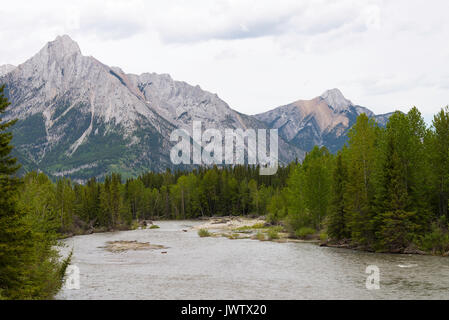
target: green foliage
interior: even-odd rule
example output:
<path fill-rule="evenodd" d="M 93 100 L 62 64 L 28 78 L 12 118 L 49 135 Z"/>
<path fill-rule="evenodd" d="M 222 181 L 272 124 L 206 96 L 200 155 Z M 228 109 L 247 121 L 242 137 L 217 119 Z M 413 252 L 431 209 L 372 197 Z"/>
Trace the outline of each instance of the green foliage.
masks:
<path fill-rule="evenodd" d="M 449 203 L 448 198 L 449 200 L 449 105 L 443 109 L 434 117 L 433 124 L 433 129 L 428 140 L 430 147 L 430 163 L 433 169 L 433 182 L 432 186 L 434 187 L 433 198 L 433 208 L 437 211 L 439 216 L 445 216 L 449 219 L 449 213 L 448 209 Z"/>
<path fill-rule="evenodd" d="M 296 236 L 301 239 L 305 239 L 315 234 L 316 234 L 316 230 L 312 228 L 307 227 L 303 227 L 299 229 L 295 232 L 295 234 Z"/>
<path fill-rule="evenodd" d="M 359 117 L 349 136 L 348 147 L 343 149 L 337 157 L 333 178 L 332 197 L 327 224 L 330 237 L 334 240 L 351 239 L 354 244 L 381 251 L 394 252 L 403 252 L 407 247 L 419 245 L 429 251 L 432 247 L 441 252 L 444 248 L 446 229 L 428 229 L 440 217 L 447 217 L 448 199 L 446 180 L 449 170 L 449 118 L 448 107 L 435 116 L 432 128 L 427 128 L 417 108 L 412 108 L 407 115 L 396 111 L 385 128 L 378 127 L 364 115 Z"/>
<path fill-rule="evenodd" d="M 203 238 L 204 237 L 210 237 L 213 235 L 206 229 L 201 229 L 198 231 L 198 235 Z"/>
<path fill-rule="evenodd" d="M 333 182 L 329 212 L 328 223 L 328 232 L 331 238 L 335 240 L 349 239 L 351 235 L 349 231 L 348 224 L 349 220 L 347 216 L 347 207 L 345 197 L 348 176 L 346 164 L 343 158 L 347 152 L 345 147 L 338 155 L 336 159 L 336 165 L 333 174 Z"/>
<path fill-rule="evenodd" d="M 372 205 L 374 194 L 373 176 L 376 165 L 376 149 L 379 131 L 375 121 L 362 114 L 358 118 L 356 123 L 349 133 L 348 150 L 348 176 L 345 193 L 345 199 L 346 211 L 349 218 L 348 225 L 351 231 L 351 236 L 354 241 L 363 245 L 367 245 L 372 242 L 374 237 L 371 225 L 371 219 L 373 218 Z"/>
<path fill-rule="evenodd" d="M 280 238 L 279 234 L 278 233 L 275 229 L 269 229 L 267 235 L 268 235 L 268 239 L 271 240 L 276 240 Z"/>
<path fill-rule="evenodd" d="M 139 222 L 136 220 L 134 220 L 131 224 L 130 229 L 133 230 L 137 230 L 139 227 Z"/>
<path fill-rule="evenodd" d="M 161 228 L 157 225 L 151 225 L 149 229 L 154 229 L 152 230 L 156 229 L 160 229 Z"/>
<path fill-rule="evenodd" d="M 437 223 L 434 223 L 431 232 L 427 233 L 428 234 L 423 235 L 419 241 L 419 245 L 422 250 L 435 254 L 441 255 L 448 254 L 449 250 L 449 233 L 447 229 L 438 225 Z"/>
<path fill-rule="evenodd" d="M 268 204 L 267 209 L 268 213 L 267 220 L 270 223 L 277 223 L 284 219 L 286 217 L 287 213 L 286 199 L 285 192 L 276 192 L 271 198 Z"/>
<path fill-rule="evenodd" d="M 51 299 L 59 290 L 63 282 L 63 276 L 71 257 L 60 263 L 58 252 L 54 249 L 57 244 L 57 229 L 59 225 L 57 221 L 57 215 L 53 207 L 56 203 L 54 186 L 44 174 L 35 175 L 29 179 L 27 185 L 15 175 L 19 167 L 16 163 L 16 159 L 12 158 L 10 154 L 13 148 L 11 144 L 12 135 L 9 129 L 14 125 L 15 121 L 3 122 L 0 117 L 0 294 L 1 299 Z M 9 104 L 3 93 L 5 87 L 0 87 L 0 116 L 4 113 Z"/>
<path fill-rule="evenodd" d="M 329 236 L 328 235 L 327 233 L 323 232 L 321 233 L 320 234 L 320 240 L 323 242 L 328 241 Z"/>
<path fill-rule="evenodd" d="M 257 240 L 261 241 L 265 241 L 266 239 L 266 237 L 264 233 L 260 232 L 258 232 L 255 237 L 256 237 Z"/>
<path fill-rule="evenodd" d="M 304 227 L 311 227 L 317 230 L 321 228 L 324 220 L 328 213 L 331 193 L 332 181 L 331 177 L 333 168 L 334 157 L 328 151 L 325 147 L 320 148 L 315 147 L 306 157 L 302 164 L 298 164 L 292 168 L 291 174 L 287 182 L 286 196 L 287 208 L 287 214 L 284 220 L 290 233 L 295 234 L 296 231 Z"/>
<path fill-rule="evenodd" d="M 380 229 L 377 233 L 378 240 L 375 246 L 379 251 L 394 252 L 401 252 L 409 246 L 414 239 L 416 226 L 414 225 L 413 220 L 415 213 L 411 212 L 406 212 L 402 210 L 397 210 L 395 211 L 382 213 L 381 217 L 382 221 Z"/>
<path fill-rule="evenodd" d="M 256 229 L 263 229 L 265 228 L 265 224 L 263 223 L 257 223 L 251 226 L 243 226 L 235 229 L 235 231 L 248 231 Z"/>

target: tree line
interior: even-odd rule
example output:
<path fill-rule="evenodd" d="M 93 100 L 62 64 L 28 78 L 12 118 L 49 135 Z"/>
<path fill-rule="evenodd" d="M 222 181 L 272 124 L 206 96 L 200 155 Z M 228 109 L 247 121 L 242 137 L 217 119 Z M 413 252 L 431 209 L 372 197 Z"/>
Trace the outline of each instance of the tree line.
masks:
<path fill-rule="evenodd" d="M 268 214 L 268 204 L 271 198 L 285 186 L 290 170 L 290 166 L 280 168 L 276 176 L 259 176 L 259 166 L 241 166 L 220 168 L 216 166 L 209 168 L 199 168 L 189 172 L 172 172 L 168 170 L 162 173 L 148 172 L 136 178 L 123 181 L 120 175 L 114 173 L 105 177 L 104 181 L 97 181 L 94 177 L 85 184 L 77 184 L 66 178 L 59 179 L 54 183 L 43 173 L 31 172 L 25 175 L 20 198 L 23 203 L 33 202 L 34 209 L 41 212 L 45 211 L 59 221 L 59 233 L 64 234 L 80 234 L 91 231 L 125 230 L 137 226 L 137 221 L 169 219 L 192 219 L 216 216 L 262 216 Z"/>
<path fill-rule="evenodd" d="M 378 126 L 375 121 L 364 114 L 359 116 L 355 125 L 350 130 L 348 143 L 336 155 L 332 155 L 324 148 L 315 147 L 306 157 L 302 164 L 294 166 L 280 199 L 276 200 L 276 205 L 272 204 L 271 214 L 275 214 L 275 220 L 286 219 L 299 237 L 317 230 L 324 230 L 331 241 L 348 244 L 368 250 L 387 252 L 402 252 L 420 250 L 441 254 L 449 254 L 448 211 L 449 187 L 449 108 L 447 107 L 434 116 L 432 126 L 428 127 L 417 108 L 413 108 L 406 114 L 398 112 L 392 115 L 385 128 Z"/>

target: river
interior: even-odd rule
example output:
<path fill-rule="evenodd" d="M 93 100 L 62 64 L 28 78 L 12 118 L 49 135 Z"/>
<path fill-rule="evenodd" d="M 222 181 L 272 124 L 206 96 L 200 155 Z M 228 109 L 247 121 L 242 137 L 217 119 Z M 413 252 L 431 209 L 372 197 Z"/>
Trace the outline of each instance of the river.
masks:
<path fill-rule="evenodd" d="M 449 299 L 449 258 L 426 256 L 377 254 L 334 248 L 323 248 L 315 244 L 262 242 L 254 240 L 230 240 L 226 238 L 200 238 L 192 227 L 200 223 L 191 221 L 157 222 L 161 228 L 77 236 L 64 241 L 67 246 L 61 250 L 65 254 L 73 248 L 72 264 L 80 269 L 80 290 L 62 289 L 56 299 L 257 299 Z M 169 249 L 115 252 L 105 250 L 106 241 L 142 241 L 165 246 Z M 370 290 L 366 289 L 366 267 L 376 265 L 380 272 L 380 290 Z"/>

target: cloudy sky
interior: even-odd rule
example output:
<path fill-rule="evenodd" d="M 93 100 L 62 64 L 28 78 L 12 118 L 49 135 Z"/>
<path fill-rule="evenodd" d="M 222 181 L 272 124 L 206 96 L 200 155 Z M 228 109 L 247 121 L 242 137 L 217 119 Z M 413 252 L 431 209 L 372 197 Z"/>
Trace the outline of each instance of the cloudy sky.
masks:
<path fill-rule="evenodd" d="M 429 120 L 433 113 L 449 103 L 449 4 L 447 0 L 263 0 L 168 0 L 160 1 L 126 0 L 30 1 L 16 0 L 12 1 L 0 0 L 0 64 L 21 64 L 57 35 L 68 34 L 79 43 L 83 54 L 90 55 L 111 66 L 119 66 L 127 73 L 155 72 L 171 74 L 175 79 L 185 81 L 217 94 L 234 108 L 244 113 L 255 114 L 296 100 L 313 98 L 328 89 L 338 87 L 353 102 L 370 108 L 378 114 L 396 109 L 407 111 L 410 106 L 417 105 Z"/>

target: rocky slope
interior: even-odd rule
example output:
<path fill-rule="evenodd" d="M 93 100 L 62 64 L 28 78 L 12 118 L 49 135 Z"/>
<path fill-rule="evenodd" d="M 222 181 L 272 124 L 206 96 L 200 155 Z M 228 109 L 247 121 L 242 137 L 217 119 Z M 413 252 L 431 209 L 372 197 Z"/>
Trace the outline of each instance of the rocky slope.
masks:
<path fill-rule="evenodd" d="M 3 67 L 0 82 L 7 84 L 6 94 L 12 103 L 5 119 L 20 119 L 14 127 L 14 139 L 15 151 L 26 170 L 39 169 L 53 176 L 69 176 L 80 181 L 94 176 L 100 178 L 105 174 L 115 171 L 121 172 L 124 176 L 133 176 L 147 170 L 164 170 L 171 167 L 170 150 L 173 144 L 169 140 L 171 132 L 177 128 L 184 128 L 192 132 L 193 121 L 202 121 L 204 128 L 230 129 L 266 128 L 265 124 L 252 117 L 234 111 L 216 95 L 185 83 L 172 80 L 169 75 L 145 74 L 139 75 L 125 74 L 120 68 L 106 66 L 94 58 L 83 56 L 78 45 L 69 36 L 61 36 L 46 45 L 39 53 L 17 67 Z M 283 163 L 304 155 L 303 151 L 288 145 L 280 139 L 280 159 Z"/>
<path fill-rule="evenodd" d="M 288 105 L 277 108 L 268 112 L 253 116 L 263 122 L 269 127 L 279 129 L 279 135 L 287 142 L 305 151 L 309 151 L 316 145 L 325 146 L 332 152 L 338 151 L 344 144 L 347 140 L 347 135 L 348 131 L 356 121 L 357 116 L 364 113 L 370 117 L 374 117 L 381 125 L 385 125 L 388 119 L 391 114 L 377 116 L 367 108 L 356 105 L 344 97 L 340 90 L 336 89 L 332 89 L 311 100 L 299 100 Z"/>
<path fill-rule="evenodd" d="M 99 176 L 106 171 L 117 170 L 131 175 L 142 169 L 161 169 L 169 164 L 169 158 L 165 151 L 169 145 L 167 138 L 175 127 L 148 106 L 139 95 L 129 89 L 112 69 L 93 58 L 83 56 L 77 44 L 65 35 L 49 43 L 36 55 L 10 72 L 3 76 L 0 80 L 7 85 L 6 94 L 13 104 L 5 118 L 15 118 L 20 119 L 14 128 L 14 142 L 21 161 L 31 166 L 31 169 L 38 168 L 56 176 L 69 175 L 82 180 L 90 176 Z"/>
<path fill-rule="evenodd" d="M 0 66 L 0 77 L 14 70 L 16 67 L 12 65 L 8 64 Z"/>

